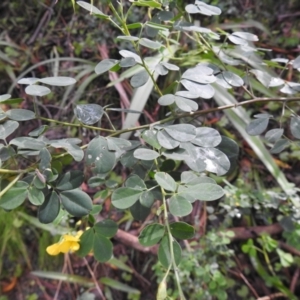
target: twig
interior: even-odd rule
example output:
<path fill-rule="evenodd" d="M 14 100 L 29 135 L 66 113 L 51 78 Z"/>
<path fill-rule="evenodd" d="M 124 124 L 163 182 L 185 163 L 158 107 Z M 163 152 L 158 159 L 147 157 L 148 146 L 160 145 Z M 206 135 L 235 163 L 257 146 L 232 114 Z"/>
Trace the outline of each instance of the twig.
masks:
<path fill-rule="evenodd" d="M 243 273 L 239 271 L 237 272 L 229 269 L 228 272 L 231 273 L 236 276 L 241 278 L 245 283 L 256 298 L 259 298 L 259 296 L 256 291 L 243 274 Z"/>
<path fill-rule="evenodd" d="M 93 271 L 90 267 L 88 262 L 86 258 L 84 257 L 83 259 L 88 270 L 92 278 L 96 288 L 101 298 L 101 299 L 106 300 L 105 296 L 103 294 L 100 286 L 98 280 L 97 280 Z"/>
<path fill-rule="evenodd" d="M 0 193 L 0 200 L 2 196 L 11 188 L 15 185 L 17 181 L 21 178 L 23 174 L 21 173 L 15 177 Z M 1 171 L 0 173 L 1 175 Z"/>
<path fill-rule="evenodd" d="M 59 282 L 57 286 L 57 287 L 53 300 L 57 300 L 58 298 L 60 289 L 63 281 L 61 280 L 59 280 Z M 65 273 L 67 269 L 67 264 L 66 260 L 64 260 L 64 264 L 62 269 L 62 273 Z"/>
<path fill-rule="evenodd" d="M 268 296 L 264 296 L 256 299 L 259 300 L 271 300 L 276 298 L 283 297 L 288 298 L 282 293 L 276 293 Z"/>
<path fill-rule="evenodd" d="M 65 256 L 66 262 L 67 260 L 67 265 L 69 274 L 74 274 L 74 273 L 69 253 L 68 252 Z M 68 280 L 67 283 L 69 290 L 70 294 L 73 294 L 71 293 L 74 292 L 75 296 L 74 294 L 73 297 L 77 297 L 79 293 L 78 288 L 78 284 L 74 284 L 75 291 L 73 291 L 73 289 L 73 287 L 72 289 Z"/>
<path fill-rule="evenodd" d="M 290 286 L 290 290 L 293 294 L 295 292 L 295 288 L 296 288 L 300 273 L 300 268 L 297 268 L 295 272 L 294 273 Z"/>
<path fill-rule="evenodd" d="M 295 17 L 300 15 L 300 12 L 295 12 L 297 13 L 291 13 L 283 14 L 278 16 L 278 21 L 281 21 L 285 18 Z"/>
<path fill-rule="evenodd" d="M 284 230 L 283 229 L 279 223 L 276 223 L 271 225 L 265 226 L 244 227 L 239 227 L 229 228 L 225 231 L 233 231 L 235 235 L 230 239 L 233 240 L 244 240 L 257 237 L 257 236 L 263 234 L 261 233 L 266 233 L 272 235 L 278 234 L 282 232 Z"/>
<path fill-rule="evenodd" d="M 255 98 L 237 103 L 220 106 L 215 108 L 200 110 L 195 112 L 185 113 L 178 114 L 174 117 L 175 119 L 180 118 L 192 116 L 199 115 L 207 114 L 213 112 L 222 111 L 228 109 L 234 108 L 251 104 L 258 102 L 268 102 L 272 101 L 279 102 L 287 102 L 300 101 L 300 97 L 290 97 L 292 98 L 280 97 L 269 98 L 267 97 L 258 97 L 260 98 Z"/>
<path fill-rule="evenodd" d="M 138 240 L 138 237 L 135 236 L 122 230 L 118 229 L 118 230 L 114 238 L 115 239 L 119 241 L 125 245 L 129 246 L 139 251 L 146 253 L 150 253 L 156 255 L 157 253 L 158 247 L 156 246 L 149 247 L 145 247 L 140 244 Z"/>
<path fill-rule="evenodd" d="M 46 10 L 37 27 L 34 33 L 30 39 L 27 44 L 29 45 L 33 43 L 34 43 L 38 36 L 40 32 L 43 27 L 45 28 L 48 24 L 51 18 L 51 16 L 53 13 L 53 6 L 58 2 L 54 0 L 50 6 L 48 8 L 46 5 L 47 10 Z"/>
<path fill-rule="evenodd" d="M 53 300 L 53 298 L 48 295 L 45 289 L 45 286 L 43 285 L 38 277 L 34 276 L 34 279 L 42 292 L 43 292 L 43 296 L 45 300 Z"/>
<path fill-rule="evenodd" d="M 300 251 L 289 245 L 281 241 L 279 241 L 279 245 L 282 249 L 286 250 L 291 253 L 297 256 L 300 256 Z"/>

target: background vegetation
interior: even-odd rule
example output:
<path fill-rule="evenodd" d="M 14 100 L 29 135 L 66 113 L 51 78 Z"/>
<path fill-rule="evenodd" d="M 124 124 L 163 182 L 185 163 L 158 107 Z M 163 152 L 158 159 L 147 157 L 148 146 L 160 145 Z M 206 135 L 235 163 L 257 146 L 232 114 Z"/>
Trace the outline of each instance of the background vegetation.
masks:
<path fill-rule="evenodd" d="M 209 176 L 223 186 L 226 196 L 221 201 L 195 203 L 193 211 L 183 220 L 195 228 L 196 233 L 192 240 L 183 240 L 182 260 L 178 268 L 182 289 L 188 299 L 298 299 L 300 295 L 299 281 L 300 269 L 300 237 L 299 212 L 283 191 L 284 177 L 298 188 L 300 181 L 299 143 L 295 143 L 271 158 L 253 148 L 253 144 L 240 129 L 238 116 L 216 111 L 196 120 L 200 123 L 216 129 L 223 135 L 236 141 L 239 151 L 237 164 L 226 177 Z M 164 282 L 165 269 L 157 260 L 157 247 L 142 247 L 136 238 L 148 222 L 134 220 L 129 210 L 122 211 L 114 209 L 111 204 L 109 191 L 122 183 L 129 176 L 124 167 L 117 167 L 106 181 L 106 189 L 98 190 L 85 182 L 80 186 L 86 193 L 93 194 L 94 203 L 103 205 L 99 221 L 108 217 L 116 222 L 121 230 L 112 240 L 114 259 L 101 264 L 92 255 L 82 258 L 72 254 L 49 256 L 44 250 L 69 228 L 76 230 L 81 228 L 80 220 L 76 217 L 68 219 L 64 226 L 53 224 L 40 224 L 36 218 L 38 209 L 27 201 L 25 205 L 9 212 L 0 209 L 0 269 L 1 299 L 142 299 L 155 299 L 159 282 Z M 77 79 L 76 86 L 67 88 L 55 87 L 52 94 L 37 102 L 39 112 L 46 118 L 74 122 L 73 109 L 75 104 L 97 103 L 103 107 L 113 104 L 116 108 L 128 108 L 133 95 L 133 90 L 127 79 L 119 83 L 117 73 L 94 74 L 96 63 L 107 58 L 120 59 L 119 51 L 123 49 L 133 50 L 129 42 L 116 39 L 117 29 L 105 21 L 92 17 L 76 5 L 74 11 L 72 1 L 31 1 L 25 5 L 18 2 L 3 0 L 0 5 L 0 95 L 9 93 L 14 98 L 21 98 L 26 100 L 13 105 L 14 108 L 32 109 L 31 99 L 25 92 L 25 86 L 17 83 L 19 79 L 26 77 L 70 76 Z M 198 18 L 202 26 L 227 31 L 248 31 L 259 36 L 258 48 L 267 48 L 273 51 L 264 52 L 264 58 L 283 79 L 299 82 L 299 72 L 290 67 L 283 71 L 277 64 L 268 61 L 275 58 L 295 59 L 299 55 L 300 9 L 299 1 L 250 1 L 227 0 L 208 2 L 221 8 L 222 12 L 220 16 Z M 246 116 L 268 112 L 274 116 L 270 124 L 270 130 L 279 122 L 286 131 L 290 131 L 288 121 L 292 114 L 299 114 L 298 102 L 290 102 L 288 111 L 282 112 L 282 105 L 274 101 L 248 105 Z M 171 61 L 184 70 L 211 58 L 200 51 L 195 43 L 183 35 L 178 50 Z M 56 125 L 47 130 L 47 138 L 52 139 L 79 137 L 87 143 L 96 135 L 94 131 Z M 163 119 L 167 110 L 159 109 L 157 91 L 153 91 L 150 95 L 142 115 L 139 120 L 140 124 L 147 124 Z M 148 20 L 153 12 L 144 7 L 135 7 L 129 16 L 128 23 Z M 10 138 L 26 135 L 41 124 L 38 119 L 24 122 Z M 167 286 L 169 299 L 179 298 L 175 275 L 171 271 Z M 274 97 L 274 92 L 261 85 L 252 83 L 257 97 Z M 121 129 L 127 115 L 112 110 L 110 117 L 114 125 Z M 168 76 L 159 78 L 157 84 L 163 92 L 176 78 L 171 71 Z M 224 104 L 221 97 L 216 97 L 216 102 L 201 101 L 203 110 Z M 238 102 L 250 98 L 240 87 L 232 94 Z M 94 0 L 94 4 L 104 13 L 111 14 L 107 2 Z M 82 164 L 66 164 L 65 172 L 82 168 Z M 274 173 L 265 167 L 266 160 L 272 161 Z M 108 120 L 103 118 L 102 127 L 111 128 Z M 1 109 L 8 110 L 13 106 L 1 103 Z M 188 1 L 178 1 L 178 6 L 184 7 Z M 276 166 L 281 169 L 283 175 L 277 176 Z M 151 50 L 145 49 L 143 55 L 152 55 Z"/>

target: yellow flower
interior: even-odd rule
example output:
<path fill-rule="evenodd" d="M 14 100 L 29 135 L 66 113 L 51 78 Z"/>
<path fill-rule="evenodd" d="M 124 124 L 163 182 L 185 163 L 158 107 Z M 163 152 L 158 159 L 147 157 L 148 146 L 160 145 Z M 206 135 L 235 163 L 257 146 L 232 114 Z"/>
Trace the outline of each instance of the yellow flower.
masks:
<path fill-rule="evenodd" d="M 79 250 L 80 246 L 79 242 L 80 240 L 80 236 L 82 235 L 83 231 L 78 231 L 76 235 L 66 234 L 62 236 L 59 242 L 52 245 L 48 246 L 46 250 L 49 255 L 57 255 L 60 253 L 66 253 L 70 251 L 73 252 Z"/>

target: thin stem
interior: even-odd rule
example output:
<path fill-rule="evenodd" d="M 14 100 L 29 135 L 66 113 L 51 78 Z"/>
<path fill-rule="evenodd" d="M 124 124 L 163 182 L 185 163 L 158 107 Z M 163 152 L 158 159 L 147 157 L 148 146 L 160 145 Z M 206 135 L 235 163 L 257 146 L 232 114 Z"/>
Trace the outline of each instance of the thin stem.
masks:
<path fill-rule="evenodd" d="M 93 126 L 82 124 L 75 124 L 67 122 L 61 121 L 56 120 L 43 117 L 36 117 L 39 119 L 44 121 L 51 122 L 58 124 L 65 125 L 63 126 L 76 127 L 81 127 L 93 130 L 101 131 L 111 133 L 115 132 L 115 130 L 102 128 L 100 127 Z"/>
<path fill-rule="evenodd" d="M 37 118 L 38 116 L 37 101 L 37 100 L 36 96 L 33 97 L 33 101 L 34 111 Z"/>
<path fill-rule="evenodd" d="M 135 127 L 119 130 L 115 130 L 117 131 L 80 124 L 75 124 L 48 119 L 43 117 L 39 117 L 39 119 L 64 125 L 68 126 L 79 127 L 83 127 L 110 133 L 109 136 L 112 137 L 121 135 L 123 133 L 135 131 L 144 129 L 148 129 L 153 126 L 166 123 L 173 120 L 188 117 L 192 117 L 207 114 L 213 112 L 221 111 L 241 106 L 245 106 L 253 103 L 260 102 L 268 102 L 272 101 L 277 102 L 287 102 L 300 101 L 300 97 L 294 97 L 288 98 L 282 97 L 272 98 L 262 97 L 248 100 L 234 104 L 231 104 L 217 107 L 217 108 L 206 109 L 193 112 L 183 113 L 171 116 L 159 121 L 153 123 Z M 16 170 L 0 169 L 0 174 L 22 174 L 34 170 L 32 167 L 24 170 Z M 55 159 L 63 157 L 67 155 L 67 152 L 54 156 Z M 83 145 L 80 149 L 84 149 L 89 145 Z M 285 107 L 289 109 L 288 105 Z"/>
<path fill-rule="evenodd" d="M 4 169 L 0 169 L 0 174 L 23 174 L 31 171 L 35 169 L 33 168 L 27 168 L 29 169 L 21 170 L 14 170 Z"/>
<path fill-rule="evenodd" d="M 110 18 L 110 21 L 123 33 L 127 35 L 131 35 L 130 34 L 127 27 L 128 26 L 124 26 L 124 22 L 122 18 L 120 16 L 111 2 L 109 3 L 109 7 L 112 11 L 114 15 L 121 24 L 122 24 L 123 28 L 121 27 L 117 24 Z M 126 21 L 125 24 L 126 25 Z"/>
<path fill-rule="evenodd" d="M 136 130 L 147 129 L 156 125 L 163 124 L 173 120 L 187 117 L 191 117 L 195 116 L 202 115 L 214 112 L 221 111 L 229 109 L 247 105 L 258 102 L 268 102 L 272 101 L 279 102 L 285 102 L 300 101 L 300 97 L 296 97 L 288 98 L 282 97 L 274 98 L 260 97 L 262 98 L 257 98 L 248 100 L 241 102 L 238 103 L 225 105 L 214 108 L 206 109 L 193 112 L 182 113 L 175 115 L 169 117 L 151 124 L 144 125 L 136 127 L 120 130 L 111 134 L 110 136 L 117 136 L 123 133 L 128 132 L 134 131 Z"/>
<path fill-rule="evenodd" d="M 161 187 L 162 197 L 163 205 L 162 203 L 163 208 L 164 218 L 164 222 L 167 230 L 168 236 L 169 244 L 171 259 L 171 264 L 173 268 L 180 298 L 180 300 L 186 300 L 186 299 L 181 288 L 179 275 L 178 272 L 177 266 L 175 261 L 173 243 L 173 236 L 172 236 L 168 218 L 168 209 L 166 199 L 166 194 L 165 190 Z M 155 160 L 155 164 L 156 164 L 158 171 L 159 169 L 157 160 Z"/>
<path fill-rule="evenodd" d="M 106 299 L 103 293 L 102 292 L 101 288 L 97 279 L 87 260 L 84 256 L 83 259 L 90 274 L 93 280 L 97 290 L 101 298 L 101 299 L 105 300 Z"/>
<path fill-rule="evenodd" d="M 284 102 L 282 106 L 282 111 L 279 123 L 280 127 L 281 129 L 282 127 L 282 123 L 285 113 L 286 102 Z"/>
<path fill-rule="evenodd" d="M 121 16 L 122 22 L 123 20 L 126 24 L 126 19 L 124 17 L 123 6 L 124 8 L 123 3 L 123 1 L 121 0 L 120 1 L 119 5 L 120 9 Z"/>
<path fill-rule="evenodd" d="M 116 130 L 109 117 L 109 116 L 105 110 L 104 113 L 106 116 L 113 131 L 115 132 Z"/>
<path fill-rule="evenodd" d="M 175 261 L 173 243 L 173 236 L 172 236 L 168 218 L 168 212 L 164 189 L 161 186 L 163 204 L 164 210 L 163 208 L 164 214 L 164 219 L 167 230 L 169 242 L 170 252 L 171 258 L 171 262 L 174 272 L 177 286 L 180 297 L 181 300 L 185 300 L 185 297 L 181 288 L 180 280 L 176 263 Z"/>
<path fill-rule="evenodd" d="M 121 29 L 124 34 L 128 36 L 132 36 L 131 35 L 128 29 L 126 21 L 126 17 L 124 17 L 123 12 L 123 8 L 121 8 L 121 17 L 118 13 L 112 4 L 110 2 L 109 6 L 112 11 L 114 15 L 122 25 L 123 29 Z M 142 61 L 142 65 L 146 71 L 149 75 L 153 83 L 155 89 L 159 94 L 161 96 L 163 95 L 154 78 L 153 75 L 143 59 L 139 50 L 139 47 L 134 43 L 136 42 L 132 42 L 133 45 L 136 51 L 139 55 Z"/>
<path fill-rule="evenodd" d="M 0 200 L 1 198 L 9 189 L 13 187 L 16 182 L 23 176 L 23 173 L 20 173 L 0 192 Z"/>
<path fill-rule="evenodd" d="M 155 89 L 161 97 L 162 95 L 163 97 L 163 94 L 159 87 L 158 86 L 155 79 L 154 80 L 153 74 L 150 70 L 146 64 L 144 60 L 141 56 L 140 54 L 141 61 L 142 59 L 143 66 L 146 71 L 149 75 L 153 83 Z M 140 53 L 140 52 L 138 48 L 135 49 L 138 51 L 139 55 Z"/>
<path fill-rule="evenodd" d="M 300 97 L 290 97 L 292 98 L 280 97 L 271 98 L 265 97 L 259 97 L 261 98 L 256 98 L 237 103 L 233 104 L 225 105 L 214 108 L 196 111 L 197 112 L 184 113 L 178 114 L 174 117 L 175 119 L 180 118 L 191 116 L 207 114 L 208 113 L 220 111 L 246 105 L 258 102 L 268 102 L 272 101 L 279 102 L 285 102 L 300 101 Z"/>
<path fill-rule="evenodd" d="M 131 5 L 130 6 L 128 9 L 124 18 L 125 21 L 127 21 L 127 19 L 131 10 L 131 9 L 135 6 Z"/>
<path fill-rule="evenodd" d="M 269 270 L 273 276 L 277 276 L 276 275 L 271 264 L 269 257 L 266 250 L 264 246 L 263 247 L 263 255 L 267 264 Z"/>

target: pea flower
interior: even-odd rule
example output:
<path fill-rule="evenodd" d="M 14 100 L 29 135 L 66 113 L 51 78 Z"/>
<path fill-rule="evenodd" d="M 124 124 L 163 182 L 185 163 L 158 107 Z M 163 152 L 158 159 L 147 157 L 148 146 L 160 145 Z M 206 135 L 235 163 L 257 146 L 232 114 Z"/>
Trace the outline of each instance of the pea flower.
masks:
<path fill-rule="evenodd" d="M 70 251 L 73 252 L 79 250 L 80 246 L 79 242 L 80 240 L 80 236 L 82 235 L 83 231 L 78 231 L 76 235 L 66 234 L 62 236 L 59 242 L 52 245 L 48 246 L 46 250 L 49 255 L 57 255 L 60 253 L 66 253 Z"/>

